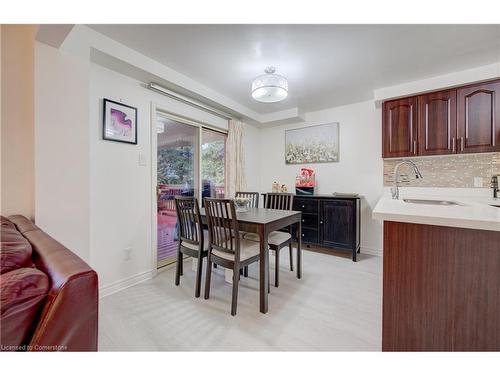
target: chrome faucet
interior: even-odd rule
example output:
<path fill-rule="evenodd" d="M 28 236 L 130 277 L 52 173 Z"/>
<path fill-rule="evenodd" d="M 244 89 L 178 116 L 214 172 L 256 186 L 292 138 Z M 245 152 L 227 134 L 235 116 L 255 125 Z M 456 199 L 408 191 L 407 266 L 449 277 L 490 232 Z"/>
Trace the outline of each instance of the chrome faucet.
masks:
<path fill-rule="evenodd" d="M 498 182 L 498 178 L 500 175 L 493 175 L 491 178 L 491 187 L 493 190 L 493 198 L 498 198 L 498 192 L 500 191 Z"/>
<path fill-rule="evenodd" d="M 419 170 L 417 166 L 413 161 L 409 160 L 403 160 L 403 161 L 397 164 L 394 170 L 394 185 L 391 189 L 392 197 L 392 199 L 398 200 L 399 198 L 399 179 L 400 175 L 399 170 L 402 165 L 407 165 L 413 168 L 413 170 L 415 174 L 416 179 L 423 178 L 423 177 Z"/>

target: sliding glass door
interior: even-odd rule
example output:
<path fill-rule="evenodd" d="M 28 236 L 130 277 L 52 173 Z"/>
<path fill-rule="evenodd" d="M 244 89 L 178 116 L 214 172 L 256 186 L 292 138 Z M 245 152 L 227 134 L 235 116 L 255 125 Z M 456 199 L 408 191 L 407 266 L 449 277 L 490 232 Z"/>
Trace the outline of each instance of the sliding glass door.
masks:
<path fill-rule="evenodd" d="M 159 267 L 175 262 L 178 243 L 178 230 L 174 196 L 196 196 L 201 206 L 203 197 L 224 197 L 225 189 L 225 151 L 227 134 L 203 127 L 202 125 L 183 120 L 158 112 L 156 119 L 157 159 L 157 263 Z"/>
<path fill-rule="evenodd" d="M 158 267 L 174 262 L 178 243 L 178 230 L 174 196 L 198 196 L 199 144 L 199 127 L 188 125 L 158 114 L 157 123 L 157 227 L 157 257 Z"/>

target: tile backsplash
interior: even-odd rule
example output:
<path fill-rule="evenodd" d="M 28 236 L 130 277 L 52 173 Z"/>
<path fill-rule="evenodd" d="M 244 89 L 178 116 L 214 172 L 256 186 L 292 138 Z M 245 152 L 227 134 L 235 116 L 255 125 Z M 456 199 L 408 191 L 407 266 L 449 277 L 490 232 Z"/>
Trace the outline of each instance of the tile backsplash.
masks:
<path fill-rule="evenodd" d="M 416 179 L 407 166 L 400 167 L 400 186 L 423 187 L 474 188 L 474 177 L 482 178 L 482 187 L 486 188 L 490 186 L 491 176 L 495 174 L 500 174 L 500 152 L 494 153 L 469 154 L 446 156 L 436 156 L 408 158 L 416 163 L 424 178 L 422 179 Z M 384 159 L 384 186 L 393 186 L 393 172 L 395 167 L 402 159 Z"/>

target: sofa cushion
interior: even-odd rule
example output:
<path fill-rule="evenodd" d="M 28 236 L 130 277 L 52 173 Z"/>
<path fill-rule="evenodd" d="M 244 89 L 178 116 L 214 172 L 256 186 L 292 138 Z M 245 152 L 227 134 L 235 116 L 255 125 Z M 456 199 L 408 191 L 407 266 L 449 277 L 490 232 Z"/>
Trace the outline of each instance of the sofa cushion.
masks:
<path fill-rule="evenodd" d="M 0 275 L 19 268 L 32 266 L 32 246 L 24 236 L 15 229 L 14 225 L 10 226 L 6 221 L 2 220 L 0 243 Z"/>
<path fill-rule="evenodd" d="M 21 268 L 0 275 L 0 311 L 1 339 L 2 350 L 18 350 L 23 348 L 18 347 L 24 344 L 33 327 L 39 311 L 47 295 L 49 287 L 49 281 L 48 276 L 39 270 L 32 268 Z"/>
<path fill-rule="evenodd" d="M 5 217 L 4 216 L 0 216 L 0 226 L 2 230 L 8 228 L 16 229 L 15 224 L 13 223 Z"/>

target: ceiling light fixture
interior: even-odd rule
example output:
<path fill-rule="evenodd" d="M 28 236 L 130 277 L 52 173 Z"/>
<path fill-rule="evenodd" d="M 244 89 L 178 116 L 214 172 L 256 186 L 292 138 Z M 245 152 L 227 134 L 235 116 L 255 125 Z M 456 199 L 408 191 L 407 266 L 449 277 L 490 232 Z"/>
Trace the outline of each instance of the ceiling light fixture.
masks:
<path fill-rule="evenodd" d="M 252 84 L 252 97 L 257 101 L 267 103 L 272 103 L 284 100 L 288 94 L 288 83 L 286 78 L 275 73 L 275 67 L 270 66 L 265 69 L 266 74 L 256 77 Z"/>

